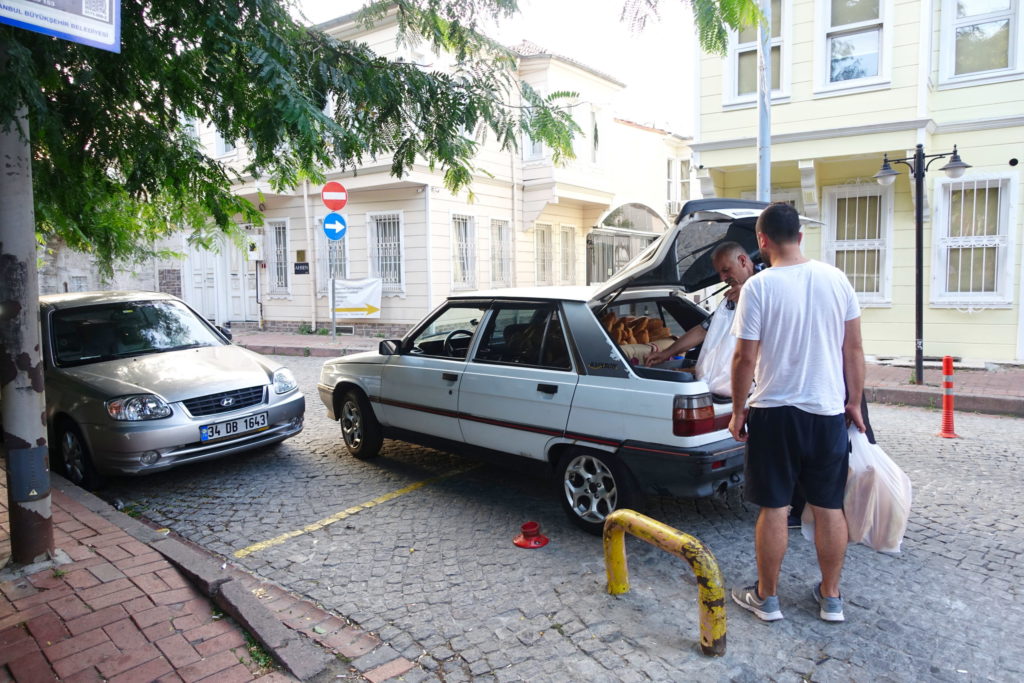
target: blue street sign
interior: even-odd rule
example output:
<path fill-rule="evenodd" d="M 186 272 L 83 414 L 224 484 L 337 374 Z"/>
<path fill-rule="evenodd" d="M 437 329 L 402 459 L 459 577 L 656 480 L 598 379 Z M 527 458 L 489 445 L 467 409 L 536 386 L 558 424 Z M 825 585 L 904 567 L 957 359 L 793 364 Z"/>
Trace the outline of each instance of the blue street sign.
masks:
<path fill-rule="evenodd" d="M 344 218 L 341 214 L 334 212 L 330 212 L 323 220 L 323 229 L 327 238 L 331 240 L 339 240 L 344 237 L 347 229 L 347 224 Z"/>
<path fill-rule="evenodd" d="M 79 3 L 68 0 L 49 1 L 43 0 L 6 0 L 0 3 L 0 24 L 6 24 L 117 53 L 121 50 L 120 0 L 83 0 Z"/>

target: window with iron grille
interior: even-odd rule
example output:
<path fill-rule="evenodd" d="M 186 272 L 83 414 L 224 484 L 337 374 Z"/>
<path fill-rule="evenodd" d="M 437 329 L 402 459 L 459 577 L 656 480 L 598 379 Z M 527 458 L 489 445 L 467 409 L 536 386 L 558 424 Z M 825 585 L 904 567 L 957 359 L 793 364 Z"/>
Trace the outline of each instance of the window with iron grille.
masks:
<path fill-rule="evenodd" d="M 1012 284 L 1010 235 L 1014 185 L 1009 176 L 972 177 L 968 180 L 938 180 L 934 224 L 936 252 L 933 268 L 933 303 L 966 308 L 1010 305 L 1012 301 L 1011 288 Z"/>
<path fill-rule="evenodd" d="M 329 283 L 332 278 L 340 280 L 348 279 L 348 261 L 347 246 L 349 239 L 345 237 L 339 240 L 331 240 L 327 238 L 323 230 L 323 217 L 316 219 L 317 265 L 317 293 L 323 296 L 329 292 Z"/>
<path fill-rule="evenodd" d="M 892 213 L 891 189 L 872 184 L 824 187 L 825 228 L 823 233 L 826 258 L 846 274 L 862 304 L 887 304 L 891 302 L 891 247 Z"/>
<path fill-rule="evenodd" d="M 496 287 L 507 287 L 512 285 L 512 257 L 511 230 L 509 221 L 505 220 L 491 219 L 491 286 Z"/>
<path fill-rule="evenodd" d="M 266 252 L 267 261 L 268 289 L 268 294 L 289 294 L 288 267 L 288 226 L 286 221 L 269 221 L 265 233 L 267 239 Z"/>
<path fill-rule="evenodd" d="M 372 276 L 382 279 L 382 289 L 383 293 L 398 294 L 404 293 L 404 273 L 402 224 L 401 213 L 367 214 L 370 244 L 370 266 Z"/>
<path fill-rule="evenodd" d="M 476 254 L 475 227 L 473 217 L 465 215 L 452 214 L 452 281 L 453 289 L 474 289 L 476 285 Z"/>
<path fill-rule="evenodd" d="M 574 284 L 575 280 L 575 226 L 567 225 L 561 225 L 559 234 L 560 242 L 559 246 L 560 266 L 560 279 L 563 284 Z"/>
<path fill-rule="evenodd" d="M 542 285 L 552 284 L 553 257 L 552 240 L 552 225 L 536 223 L 534 228 L 535 236 L 536 278 L 537 284 Z"/>

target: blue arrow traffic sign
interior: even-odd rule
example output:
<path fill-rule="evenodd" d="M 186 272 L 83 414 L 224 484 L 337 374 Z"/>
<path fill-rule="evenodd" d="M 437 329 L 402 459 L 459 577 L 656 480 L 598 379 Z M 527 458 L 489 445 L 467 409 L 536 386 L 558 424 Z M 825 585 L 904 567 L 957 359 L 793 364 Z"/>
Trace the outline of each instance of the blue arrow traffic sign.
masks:
<path fill-rule="evenodd" d="M 347 229 L 347 224 L 344 218 L 341 214 L 334 212 L 330 212 L 323 220 L 323 229 L 327 238 L 331 240 L 340 240 L 345 236 Z"/>

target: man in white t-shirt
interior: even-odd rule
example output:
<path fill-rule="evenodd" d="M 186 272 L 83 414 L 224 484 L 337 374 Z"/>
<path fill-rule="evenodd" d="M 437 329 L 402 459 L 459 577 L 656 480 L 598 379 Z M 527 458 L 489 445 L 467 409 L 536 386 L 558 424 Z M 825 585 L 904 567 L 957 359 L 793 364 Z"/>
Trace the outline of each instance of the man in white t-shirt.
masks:
<path fill-rule="evenodd" d="M 798 214 L 789 204 L 775 203 L 764 209 L 755 226 L 761 253 L 771 267 L 747 280 L 739 301 L 733 331 L 737 338 L 732 370 L 733 411 L 729 429 L 737 440 L 747 442 L 745 465 L 745 498 L 761 507 L 754 532 L 758 580 L 751 586 L 731 590 L 734 601 L 766 622 L 782 618 L 777 595 L 778 578 L 788 541 L 787 509 L 798 486 L 814 515 L 816 548 L 822 581 L 812 590 L 822 620 L 844 621 L 843 606 L 839 582 L 849 535 L 842 508 L 848 465 L 848 421 L 865 431 L 860 407 L 864 380 L 864 363 L 860 326 L 860 311 L 856 296 L 845 274 L 831 265 L 805 258 L 800 249 L 800 223 Z M 752 379 L 757 381 L 748 402 L 744 394 Z"/>
<path fill-rule="evenodd" d="M 688 330 L 666 349 L 650 353 L 644 362 L 648 366 L 654 366 L 662 363 L 676 355 L 680 355 L 703 343 L 695 369 L 696 378 L 706 382 L 713 394 L 727 397 L 731 395 L 731 362 L 735 344 L 735 337 L 732 332 L 735 305 L 743 284 L 755 273 L 755 265 L 741 244 L 729 241 L 718 245 L 711 254 L 711 261 L 722 282 L 730 286 L 716 310 L 701 323 Z"/>

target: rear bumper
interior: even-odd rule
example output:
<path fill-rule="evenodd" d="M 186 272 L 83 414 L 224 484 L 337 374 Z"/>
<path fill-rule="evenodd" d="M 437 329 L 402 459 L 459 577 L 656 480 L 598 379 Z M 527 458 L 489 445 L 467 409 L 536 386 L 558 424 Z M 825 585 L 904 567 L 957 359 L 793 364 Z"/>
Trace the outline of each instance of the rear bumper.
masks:
<path fill-rule="evenodd" d="M 743 482 L 744 444 L 730 438 L 695 448 L 683 449 L 660 444 L 635 441 L 624 441 L 617 453 L 620 460 L 631 472 L 638 483 L 645 491 L 660 495 L 697 498 L 710 496 L 718 491 L 736 486 Z"/>

